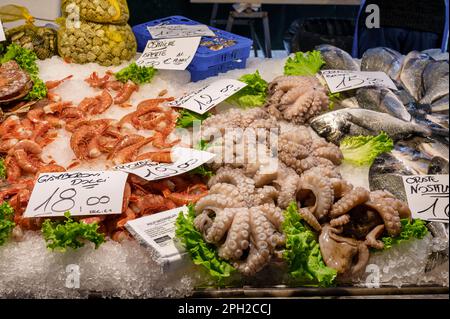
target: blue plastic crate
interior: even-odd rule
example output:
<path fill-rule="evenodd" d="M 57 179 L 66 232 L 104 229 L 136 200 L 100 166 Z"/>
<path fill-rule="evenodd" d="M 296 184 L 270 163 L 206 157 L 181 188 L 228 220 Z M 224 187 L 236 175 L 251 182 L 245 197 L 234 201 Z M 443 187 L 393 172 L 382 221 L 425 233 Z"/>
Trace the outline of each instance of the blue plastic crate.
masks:
<path fill-rule="evenodd" d="M 235 42 L 232 46 L 224 48 L 216 52 L 205 46 L 200 46 L 188 68 L 191 74 L 191 80 L 195 82 L 236 68 L 245 68 L 247 60 L 250 54 L 251 47 L 253 43 L 250 39 L 221 30 L 213 27 L 209 27 L 216 35 L 216 37 L 202 37 L 202 42 L 217 40 L 218 37 L 224 41 L 231 40 Z M 134 26 L 133 29 L 138 45 L 138 51 L 141 52 L 145 49 L 147 42 L 152 39 L 147 27 L 151 26 L 167 24 L 198 25 L 200 23 L 181 16 L 173 16 L 161 19 Z"/>

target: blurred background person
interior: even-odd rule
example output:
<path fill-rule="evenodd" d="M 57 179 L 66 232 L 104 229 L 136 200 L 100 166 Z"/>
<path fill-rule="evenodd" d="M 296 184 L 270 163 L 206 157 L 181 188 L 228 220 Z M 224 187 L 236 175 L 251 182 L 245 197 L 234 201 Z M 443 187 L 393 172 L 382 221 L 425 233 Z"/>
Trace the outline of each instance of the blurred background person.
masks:
<path fill-rule="evenodd" d="M 364 52 L 368 49 L 376 47 L 388 47 L 396 50 L 403 54 L 407 53 L 414 50 L 420 51 L 433 48 L 440 48 L 444 51 L 447 51 L 448 35 L 448 0 L 363 0 L 361 4 L 355 36 L 353 50 L 353 57 L 361 57 Z M 374 27 L 372 23 L 379 21 L 379 26 Z"/>

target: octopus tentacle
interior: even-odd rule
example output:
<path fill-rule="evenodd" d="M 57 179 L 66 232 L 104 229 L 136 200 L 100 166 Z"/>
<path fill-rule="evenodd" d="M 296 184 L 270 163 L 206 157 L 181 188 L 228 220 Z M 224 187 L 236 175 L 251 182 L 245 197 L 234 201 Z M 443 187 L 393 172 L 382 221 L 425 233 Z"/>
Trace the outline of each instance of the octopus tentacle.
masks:
<path fill-rule="evenodd" d="M 333 227 L 339 227 L 348 224 L 350 221 L 350 215 L 346 214 L 345 214 L 331 220 L 330 221 L 330 225 Z"/>
<path fill-rule="evenodd" d="M 221 194 L 212 194 L 201 198 L 197 203 L 195 207 L 195 210 L 197 215 L 202 213 L 206 210 L 213 210 L 215 211 L 223 209 L 229 207 L 235 207 L 238 203 L 233 199 Z"/>
<path fill-rule="evenodd" d="M 210 228 L 206 230 L 205 235 L 205 240 L 210 243 L 219 243 L 228 230 L 231 226 L 234 218 L 238 210 L 230 208 L 226 208 L 219 212 L 216 216 L 214 222 Z"/>
<path fill-rule="evenodd" d="M 281 209 L 272 204 L 265 204 L 260 206 L 260 208 L 265 214 L 267 218 L 275 227 L 278 231 L 281 231 L 282 224 L 284 221 L 284 217 Z"/>
<path fill-rule="evenodd" d="M 365 242 L 367 246 L 380 250 L 384 248 L 384 243 L 381 241 L 376 239 L 384 232 L 385 226 L 383 224 L 376 226 L 366 237 L 366 238 Z"/>
<path fill-rule="evenodd" d="M 333 203 L 334 198 L 333 191 L 330 179 L 325 177 L 311 174 L 306 174 L 301 177 L 297 190 L 297 194 L 301 196 L 301 192 L 305 190 L 310 191 L 314 194 L 316 200 L 315 205 L 311 208 L 311 212 L 315 215 L 317 219 L 321 219 L 327 215 Z"/>
<path fill-rule="evenodd" d="M 335 218 L 345 214 L 355 207 L 364 203 L 370 199 L 370 192 L 365 189 L 361 187 L 357 187 L 348 193 L 337 202 L 333 206 L 330 212 L 330 217 Z"/>
<path fill-rule="evenodd" d="M 271 186 L 265 186 L 262 188 L 258 188 L 256 192 L 253 196 L 253 202 L 256 206 L 261 205 L 271 203 L 273 204 L 277 199 L 279 193 L 275 187 Z"/>
<path fill-rule="evenodd" d="M 322 228 L 316 217 L 310 210 L 309 208 L 300 208 L 298 211 L 299 215 L 314 229 L 319 232 L 320 232 Z"/>
<path fill-rule="evenodd" d="M 353 190 L 353 185 L 344 180 L 343 180 L 339 178 L 332 178 L 331 181 L 334 193 L 334 195 L 335 199 L 339 199 L 341 198 Z"/>
<path fill-rule="evenodd" d="M 369 250 L 367 246 L 364 242 L 360 242 L 358 246 L 358 262 L 354 265 L 352 266 L 351 271 L 352 274 L 356 274 L 360 272 L 364 269 L 368 262 L 370 255 L 370 254 Z"/>
<path fill-rule="evenodd" d="M 399 235 L 402 227 L 399 214 L 395 209 L 387 204 L 382 202 L 376 203 L 368 201 L 365 205 L 374 210 L 378 212 L 382 219 L 383 219 L 386 230 L 391 237 L 395 237 Z"/>
<path fill-rule="evenodd" d="M 249 210 L 246 208 L 235 208 L 230 210 L 234 211 L 233 215 L 234 219 L 230 228 L 228 232 L 227 238 L 224 244 L 220 247 L 218 252 L 220 257 L 229 260 L 238 260 L 243 255 L 244 251 L 248 249 L 249 245 L 250 231 L 249 227 L 250 217 Z"/>

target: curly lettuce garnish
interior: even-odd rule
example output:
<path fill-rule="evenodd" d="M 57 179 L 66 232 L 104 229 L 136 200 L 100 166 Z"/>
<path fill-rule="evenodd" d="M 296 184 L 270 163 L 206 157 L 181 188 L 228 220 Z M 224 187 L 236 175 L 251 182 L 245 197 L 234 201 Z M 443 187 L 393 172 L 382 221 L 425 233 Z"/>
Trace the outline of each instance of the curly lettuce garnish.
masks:
<path fill-rule="evenodd" d="M 304 222 L 298 212 L 298 208 L 296 203 L 292 202 L 284 213 L 285 219 L 282 226 L 284 232 L 286 236 L 286 249 L 283 256 L 289 267 L 289 274 L 295 280 L 303 284 L 307 284 L 316 286 L 327 287 L 332 286 L 337 275 L 337 271 L 326 266 L 321 255 L 319 244 L 314 233 Z"/>
<path fill-rule="evenodd" d="M 347 137 L 341 141 L 340 148 L 344 157 L 344 161 L 348 162 L 352 164 L 361 166 L 366 165 L 371 165 L 373 162 L 380 154 L 390 152 L 394 147 L 394 142 L 384 131 L 377 136 L 361 136 Z"/>
<path fill-rule="evenodd" d="M 312 76 L 319 72 L 321 68 L 325 63 L 320 52 L 318 51 L 309 51 L 307 52 L 299 52 L 295 53 L 294 57 L 290 57 L 288 58 L 284 68 L 284 74 L 289 75 Z"/>
<path fill-rule="evenodd" d="M 12 220 L 14 216 L 14 211 L 12 207 L 6 202 L 3 202 L 0 206 L 0 246 L 1 246 L 6 243 L 6 241 L 10 238 L 12 231 L 15 226 L 15 224 Z"/>
<path fill-rule="evenodd" d="M 212 177 L 215 173 L 206 165 L 204 164 L 194 169 L 189 172 L 191 174 L 197 175 L 208 178 Z M 206 151 L 209 146 L 209 143 L 205 140 L 201 139 L 197 145 L 193 148 L 203 151 Z"/>
<path fill-rule="evenodd" d="M 203 114 L 199 114 L 189 110 L 185 109 L 181 109 L 179 112 L 179 115 L 177 119 L 176 126 L 176 127 L 181 128 L 187 128 L 192 127 L 194 122 L 196 121 L 200 122 L 199 124 L 211 115 L 209 112 L 207 112 Z"/>
<path fill-rule="evenodd" d="M 153 78 L 157 72 L 153 67 L 144 67 L 139 66 L 134 62 L 128 66 L 122 69 L 118 72 L 114 74 L 117 80 L 124 83 L 130 80 L 136 84 L 141 84 L 150 83 Z"/>
<path fill-rule="evenodd" d="M 0 60 L 0 63 L 4 63 L 12 60 L 16 61 L 19 66 L 25 71 L 29 74 L 33 82 L 33 87 L 25 98 L 27 100 L 38 100 L 42 99 L 46 97 L 48 92 L 44 82 L 39 78 L 39 70 L 38 66 L 36 62 L 38 59 L 34 51 L 24 48 L 17 44 L 13 43 L 7 47 L 7 50 L 3 56 Z"/>
<path fill-rule="evenodd" d="M 41 231 L 49 249 L 64 252 L 69 248 L 78 249 L 84 246 L 86 241 L 89 241 L 95 244 L 95 249 L 97 249 L 101 244 L 105 242 L 105 235 L 98 232 L 99 225 L 97 223 L 87 224 L 83 222 L 77 222 L 72 219 L 69 212 L 65 212 L 66 219 L 63 223 L 53 222 L 48 219 L 44 221 Z"/>
<path fill-rule="evenodd" d="M 422 239 L 428 234 L 428 230 L 426 224 L 423 220 L 417 219 L 411 221 L 408 219 L 402 219 L 401 222 L 402 226 L 402 230 L 398 237 L 393 238 L 388 236 L 386 237 L 382 237 L 381 240 L 384 244 L 384 250 L 392 248 L 393 246 L 410 240 L 415 238 L 418 239 Z"/>
<path fill-rule="evenodd" d="M 204 267 L 212 277 L 219 282 L 230 276 L 235 270 L 229 263 L 223 260 L 218 256 L 217 249 L 212 245 L 205 242 L 201 233 L 195 229 L 194 225 L 195 213 L 193 203 L 188 206 L 188 212 L 187 217 L 181 212 L 176 221 L 176 235 L 189 254 L 194 264 Z"/>
<path fill-rule="evenodd" d="M 6 169 L 5 162 L 4 164 L 4 159 L 2 158 L 0 158 L 0 180 L 1 180 L 5 179 L 7 174 Z"/>
<path fill-rule="evenodd" d="M 258 70 L 254 74 L 247 74 L 242 76 L 238 80 L 247 84 L 247 86 L 242 89 L 232 96 L 227 99 L 227 102 L 242 108 L 259 107 L 264 105 L 265 103 L 268 91 L 268 84 L 260 75 Z"/>

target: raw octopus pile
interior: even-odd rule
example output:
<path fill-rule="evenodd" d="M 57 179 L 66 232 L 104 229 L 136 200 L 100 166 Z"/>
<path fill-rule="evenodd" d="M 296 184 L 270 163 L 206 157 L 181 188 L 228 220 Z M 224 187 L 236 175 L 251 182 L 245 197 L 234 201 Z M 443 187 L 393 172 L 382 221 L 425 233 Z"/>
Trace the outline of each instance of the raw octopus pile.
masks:
<path fill-rule="evenodd" d="M 272 261 L 280 260 L 284 244 L 284 238 L 282 230 L 283 212 L 294 200 L 297 204 L 301 217 L 318 233 L 321 251 L 326 265 L 336 269 L 341 276 L 354 275 L 364 269 L 369 258 L 369 248 L 383 249 L 383 243 L 377 239 L 384 233 L 394 237 L 401 232 L 400 218 L 410 218 L 410 212 L 406 204 L 398 200 L 390 193 L 383 191 L 372 192 L 360 187 L 355 187 L 341 178 L 336 169 L 343 157 L 339 148 L 318 136 L 306 126 L 282 129 L 281 133 L 274 136 L 268 132 L 280 129 L 279 121 L 271 114 L 272 105 L 269 99 L 269 107 L 244 111 L 233 109 L 225 113 L 213 116 L 204 121 L 203 138 L 209 140 L 212 146 L 208 150 L 218 155 L 212 166 L 217 174 L 208 181 L 209 193 L 198 201 L 195 207 L 196 214 L 195 225 L 207 242 L 217 246 L 220 257 L 229 261 L 242 274 L 250 276 L 260 271 Z M 232 143 L 225 141 L 228 128 L 248 128 L 250 133 L 233 136 Z M 299 77 L 286 78 L 293 85 L 304 81 Z M 278 159 L 274 157 L 271 147 L 276 139 Z M 234 154 L 235 161 L 231 163 L 227 161 L 227 152 Z M 305 109 L 315 109 L 314 103 L 304 102 Z M 225 133 L 225 137 L 211 139 L 212 136 L 219 136 L 219 132 Z M 254 130 L 258 138 L 250 138 Z M 297 118 L 306 119 L 304 115 Z"/>
<path fill-rule="evenodd" d="M 97 95 L 83 99 L 77 106 L 68 101 L 63 101 L 52 90 L 66 81 L 70 81 L 71 76 L 58 81 L 47 81 L 46 86 L 49 91 L 48 98 L 34 103 L 25 116 L 10 115 L 0 126 L 0 154 L 4 155 L 8 185 L 0 189 L 0 203 L 7 201 L 15 211 L 14 221 L 16 225 L 12 236 L 20 240 L 25 230 L 39 230 L 44 218 L 22 218 L 34 186 L 34 181 L 41 173 L 52 172 L 63 172 L 75 168 L 84 161 L 93 161 L 101 158 L 114 164 L 119 164 L 145 159 L 161 162 L 171 162 L 170 148 L 179 142 L 178 140 L 169 142 L 167 138 L 174 128 L 178 113 L 160 104 L 173 99 L 161 97 L 140 102 L 135 111 L 128 114 L 118 121 L 100 117 L 112 104 L 121 107 L 129 107 L 128 100 L 139 86 L 130 81 L 124 84 L 116 80 L 108 73 L 101 77 L 95 72 L 85 81 L 92 87 L 99 90 Z M 175 177 L 156 182 L 149 182 L 136 176 L 130 176 L 126 184 L 121 215 L 115 215 L 84 218 L 80 220 L 86 223 L 99 222 L 101 231 L 110 236 L 113 240 L 120 241 L 130 236 L 124 229 L 127 221 L 150 214 L 175 208 L 197 200 L 206 194 L 207 190 L 206 186 L 198 177 L 187 175 L 182 177 Z M 76 157 L 68 167 L 61 167 L 56 161 L 44 162 L 41 156 L 43 149 L 57 137 L 58 129 L 64 129 L 71 133 L 70 146 Z M 157 151 L 140 152 L 146 146 L 152 147 Z"/>

